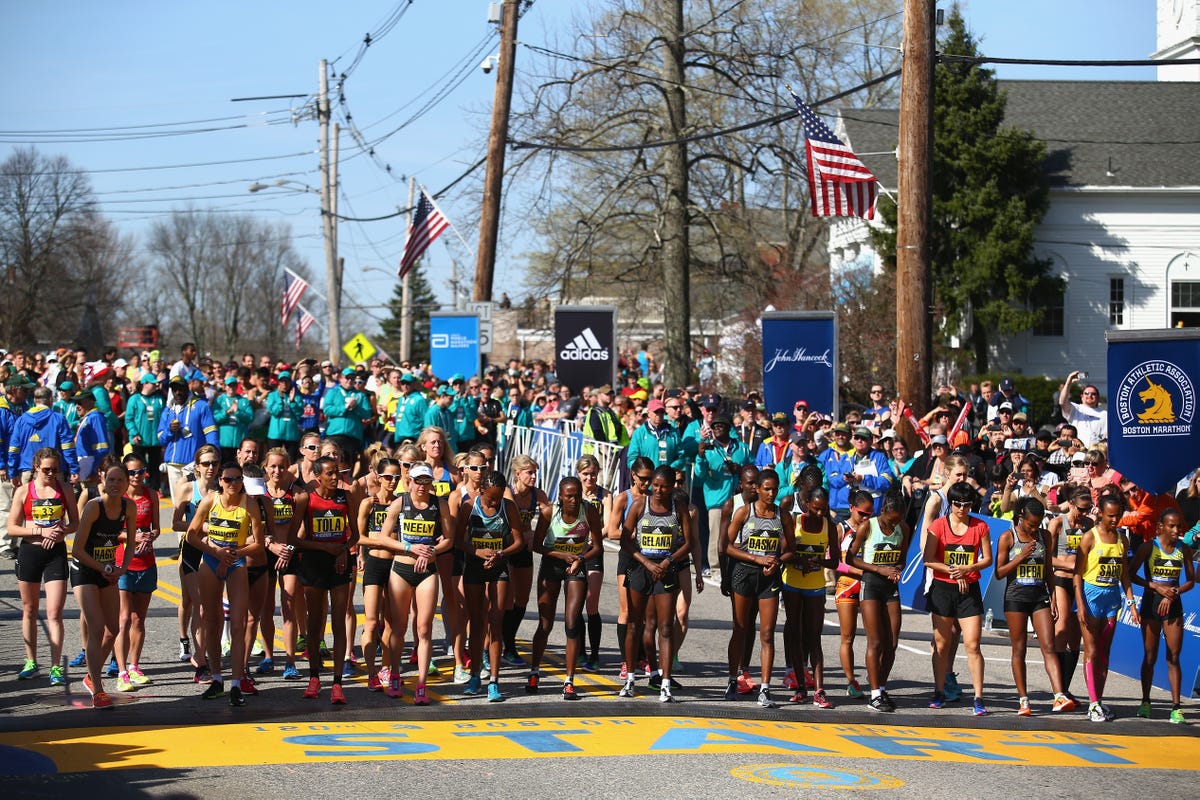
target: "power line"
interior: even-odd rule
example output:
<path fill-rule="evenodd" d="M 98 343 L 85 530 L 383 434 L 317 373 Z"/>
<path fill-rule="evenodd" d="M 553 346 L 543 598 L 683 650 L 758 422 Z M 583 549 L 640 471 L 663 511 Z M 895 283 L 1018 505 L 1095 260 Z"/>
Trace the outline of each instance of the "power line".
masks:
<path fill-rule="evenodd" d="M 24 134 L 0 131 L 0 142 L 17 144 L 99 143 L 171 138 L 181 136 L 265 127 L 291 123 L 291 118 L 261 122 L 176 130 L 150 131 L 142 133 L 114 133 L 96 136 L 87 136 L 80 134 L 45 134 L 31 135 L 27 139 Z"/>
<path fill-rule="evenodd" d="M 265 116 L 291 112 L 288 108 L 278 110 L 259 112 L 255 115 L 238 115 L 174 122 L 150 123 L 135 125 L 86 128 L 0 130 L 0 135 L 33 134 L 65 134 L 131 131 L 146 129 L 215 123 L 246 119 L 249 116 Z"/>
<path fill-rule="evenodd" d="M 152 166 L 93 169 L 85 170 L 90 174 L 103 174 L 147 171 L 151 171 L 218 166 L 302 157 L 310 157 L 315 155 L 315 151 L 302 151 L 296 153 L 216 161 Z M 54 171 L 41 171 L 26 174 L 33 175 L 48 175 L 59 174 Z"/>
<path fill-rule="evenodd" d="M 334 215 L 339 221 L 366 222 L 381 221 L 398 217 L 410 213 L 414 208 L 410 206 L 392 213 L 375 217 L 364 218 L 343 216 L 339 214 Z M 440 199 L 444 194 L 475 171 L 486 162 L 486 158 L 482 158 L 457 177 L 450 183 L 432 195 L 434 199 Z"/>
<path fill-rule="evenodd" d="M 937 60 L 943 62 L 975 65 L 987 63 L 1015 65 L 1063 66 L 1113 67 L 1148 66 L 1158 67 L 1176 65 L 1200 65 L 1200 58 L 1182 59 L 1172 59 L 1168 61 L 1148 59 L 1122 60 L 1074 60 L 1052 59 L 1029 59 L 939 54 Z"/>

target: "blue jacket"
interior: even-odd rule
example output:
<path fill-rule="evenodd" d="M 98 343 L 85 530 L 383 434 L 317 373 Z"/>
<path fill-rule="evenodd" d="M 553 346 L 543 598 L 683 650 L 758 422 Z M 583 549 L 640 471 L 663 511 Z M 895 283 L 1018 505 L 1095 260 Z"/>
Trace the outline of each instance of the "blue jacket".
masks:
<path fill-rule="evenodd" d="M 74 438 L 63 416 L 46 406 L 35 405 L 16 419 L 9 441 L 7 455 L 9 476 L 22 471 L 32 470 L 33 456 L 42 447 L 50 447 L 60 451 L 69 474 L 75 475 L 79 472 Z"/>
<path fill-rule="evenodd" d="M 318 388 L 315 392 L 306 394 L 297 389 L 296 397 L 300 405 L 300 411 L 298 415 L 298 424 L 301 432 L 314 431 L 319 430 L 320 424 L 321 403 L 324 390 Z"/>
<path fill-rule="evenodd" d="M 217 427 L 210 408 L 205 400 L 190 397 L 184 406 L 177 409 L 170 406 L 164 407 L 158 430 L 158 440 L 164 447 L 163 462 L 174 464 L 189 464 L 193 462 L 196 453 L 202 445 L 207 444 L 219 447 L 220 443 Z M 170 422 L 179 420 L 180 428 L 178 433 L 170 433 Z"/>
<path fill-rule="evenodd" d="M 424 417 L 424 427 L 436 426 L 445 431 L 447 441 L 452 452 L 457 452 L 458 448 L 457 444 L 458 438 L 454 423 L 454 414 L 450 405 L 443 409 L 437 402 L 429 404 Z"/>
<path fill-rule="evenodd" d="M 80 471 L 80 478 L 86 480 L 94 476 L 102 460 L 110 451 L 110 444 L 108 436 L 107 417 L 98 409 L 93 407 L 79 422 L 75 437 L 76 460 L 89 456 L 93 459 L 89 469 Z"/>
<path fill-rule="evenodd" d="M 302 433 L 301 422 L 304 415 L 306 403 L 305 397 L 296 392 L 290 397 L 276 390 L 268 394 L 266 404 L 270 419 L 268 430 L 268 439 L 290 442 L 299 441 Z M 313 430 L 316 426 L 316 418 L 315 409 L 320 406 L 318 400 L 314 407 L 313 422 Z"/>
<path fill-rule="evenodd" d="M 876 450 L 871 450 L 864 460 L 859 458 L 854 452 L 826 462 L 830 494 L 829 504 L 831 509 L 842 510 L 849 508 L 849 493 L 852 485 L 846 481 L 845 476 L 855 472 L 855 467 L 863 461 L 869 461 L 874 468 L 874 474 L 864 475 L 859 486 L 872 494 L 875 500 L 875 514 L 879 513 L 883 493 L 891 486 L 894 477 L 885 454 Z"/>

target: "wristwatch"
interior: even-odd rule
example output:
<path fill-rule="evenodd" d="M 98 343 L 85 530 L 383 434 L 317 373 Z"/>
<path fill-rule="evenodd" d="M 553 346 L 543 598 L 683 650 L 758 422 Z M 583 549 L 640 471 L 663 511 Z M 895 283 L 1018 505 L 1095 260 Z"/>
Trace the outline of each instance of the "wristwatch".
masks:
<path fill-rule="evenodd" d="M 115 570 L 114 565 L 110 563 L 111 564 L 105 564 L 103 568 L 103 573 L 106 575 L 112 575 Z"/>

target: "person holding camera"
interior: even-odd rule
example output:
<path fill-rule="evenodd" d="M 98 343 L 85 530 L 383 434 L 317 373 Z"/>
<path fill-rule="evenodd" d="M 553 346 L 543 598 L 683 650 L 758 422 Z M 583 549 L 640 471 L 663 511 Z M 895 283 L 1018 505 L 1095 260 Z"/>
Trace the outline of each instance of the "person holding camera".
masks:
<path fill-rule="evenodd" d="M 1076 382 L 1086 381 L 1088 377 L 1087 372 L 1073 371 L 1067 377 L 1059 392 L 1058 402 L 1065 420 L 1076 428 L 1080 439 L 1085 447 L 1089 447 L 1108 438 L 1107 421 L 1107 411 L 1099 407 L 1099 389 L 1093 384 L 1084 384 L 1081 391 L 1081 403 L 1074 403 L 1070 398 L 1072 384 Z"/>
<path fill-rule="evenodd" d="M 740 467 L 752 462 L 750 454 L 744 443 L 731 437 L 732 422 L 728 416 L 718 415 L 712 421 L 712 436 L 699 441 L 693 475 L 702 490 L 704 506 L 707 510 L 709 531 L 720 531 L 722 507 L 733 495 L 737 484 Z M 710 535 L 705 559 L 708 566 L 702 566 L 704 573 L 711 574 L 712 570 L 718 568 L 719 536 Z"/>

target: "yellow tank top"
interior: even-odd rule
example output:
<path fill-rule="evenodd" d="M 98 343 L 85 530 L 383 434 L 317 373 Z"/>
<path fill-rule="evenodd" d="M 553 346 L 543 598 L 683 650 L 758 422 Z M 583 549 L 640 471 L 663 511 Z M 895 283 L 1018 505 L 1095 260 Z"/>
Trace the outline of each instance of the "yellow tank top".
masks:
<path fill-rule="evenodd" d="M 823 518 L 820 532 L 807 532 L 802 529 L 801 514 L 796 515 L 795 536 L 797 558 L 811 557 L 818 559 L 825 559 L 828 548 L 829 520 Z M 789 587 L 802 590 L 825 590 L 824 570 L 819 568 L 810 572 L 803 572 L 798 565 L 785 564 L 781 580 Z"/>
<path fill-rule="evenodd" d="M 1083 576 L 1083 581 L 1094 585 L 1106 587 L 1119 585 L 1123 565 L 1125 558 L 1125 548 L 1123 540 L 1118 537 L 1117 541 L 1110 544 L 1102 542 L 1099 538 L 1099 532 L 1095 531 L 1096 535 L 1094 544 L 1088 555 L 1087 563 Z"/>
<path fill-rule="evenodd" d="M 228 509 L 223 506 L 219 498 L 214 500 L 207 522 L 208 526 L 207 536 L 210 542 L 216 546 L 232 548 L 243 547 L 246 543 L 250 527 L 249 519 L 244 496 L 241 503 L 232 509 Z"/>

